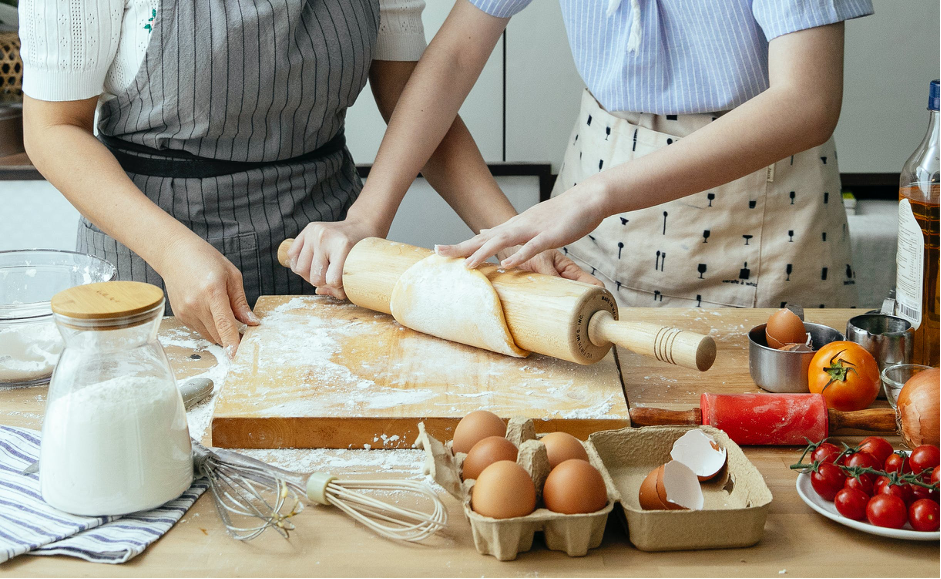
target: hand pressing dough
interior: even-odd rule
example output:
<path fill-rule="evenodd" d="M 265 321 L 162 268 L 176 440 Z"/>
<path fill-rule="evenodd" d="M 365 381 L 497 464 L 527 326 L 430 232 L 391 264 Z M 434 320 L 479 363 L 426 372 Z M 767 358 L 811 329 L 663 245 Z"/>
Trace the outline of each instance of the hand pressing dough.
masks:
<path fill-rule="evenodd" d="M 394 287 L 391 297 L 391 311 L 394 318 L 406 327 L 441 338 L 516 357 L 526 357 L 530 353 L 517 347 L 508 329 L 499 297 L 488 279 L 479 271 L 465 268 L 463 259 L 447 258 L 433 254 L 416 263 L 403 273 Z"/>

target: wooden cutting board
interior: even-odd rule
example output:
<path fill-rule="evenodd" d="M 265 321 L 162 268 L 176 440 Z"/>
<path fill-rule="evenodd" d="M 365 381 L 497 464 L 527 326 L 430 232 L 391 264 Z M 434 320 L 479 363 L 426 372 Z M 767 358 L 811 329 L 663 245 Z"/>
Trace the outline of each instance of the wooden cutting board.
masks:
<path fill-rule="evenodd" d="M 427 336 L 399 325 L 392 317 L 328 298 L 311 296 L 265 296 L 258 299 L 255 311 L 264 322 L 246 332 L 217 401 L 212 422 L 212 444 L 232 448 L 411 448 L 417 434 L 417 422 L 424 421 L 430 433 L 441 440 L 449 440 L 458 421 L 472 410 L 487 409 L 503 417 L 523 416 L 537 419 L 537 431 L 563 430 L 584 439 L 592 431 L 629 426 L 629 417 L 615 352 L 590 367 L 534 354 L 521 360 Z"/>

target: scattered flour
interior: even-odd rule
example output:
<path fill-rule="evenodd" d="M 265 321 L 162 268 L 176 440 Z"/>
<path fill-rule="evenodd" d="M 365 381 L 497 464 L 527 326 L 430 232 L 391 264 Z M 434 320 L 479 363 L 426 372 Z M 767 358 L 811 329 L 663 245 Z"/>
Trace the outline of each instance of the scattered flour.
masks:
<path fill-rule="evenodd" d="M 232 371 L 232 379 L 254 384 L 254 390 L 235 393 L 224 389 L 219 401 L 236 396 L 238 405 L 257 414 L 279 416 L 351 416 L 360 411 L 393 410 L 398 414 L 424 415 L 433 407 L 452 415 L 459 413 L 457 399 L 472 401 L 478 406 L 499 413 L 517 413 L 520 408 L 531 408 L 539 418 L 561 418 L 570 409 L 560 410 L 559 400 L 586 401 L 586 384 L 595 383 L 603 371 L 599 365 L 585 366 L 534 354 L 522 366 L 519 359 L 493 354 L 481 355 L 479 350 L 405 330 L 405 336 L 376 330 L 393 321 L 389 316 L 363 310 L 318 296 L 298 296 L 267 312 L 262 323 L 239 345 L 238 364 Z M 614 398 L 605 393 L 598 404 L 586 405 L 573 416 L 580 419 L 603 418 L 612 414 L 617 396 L 621 396 L 619 385 L 611 384 Z M 333 316 L 318 313 L 325 309 L 349 308 L 361 313 L 338 322 Z M 282 390 L 261 386 L 263 382 L 295 384 L 301 387 Z M 257 375 L 270 376 L 270 380 L 258 381 Z M 441 384 L 447 385 L 447 393 L 442 395 Z M 183 345 L 171 335 L 168 340 Z M 395 352 L 393 359 L 386 352 Z"/>
<path fill-rule="evenodd" d="M 49 504 L 66 512 L 84 515 L 118 515 L 156 507 L 179 495 L 189 487 L 193 477 L 191 448 L 185 412 L 180 398 L 166 381 L 157 377 L 133 376 L 116 378 L 79 388 L 49 401 L 43 426 L 41 454 L 40 485 L 43 497 Z"/>
<path fill-rule="evenodd" d="M 424 451 L 411 449 L 379 450 L 313 449 L 233 449 L 239 452 L 256 459 L 291 471 L 305 473 L 326 472 L 336 476 L 355 476 L 362 477 L 378 473 L 416 480 L 425 480 L 437 487 L 431 478 L 423 474 L 423 467 L 425 459 Z"/>
<path fill-rule="evenodd" d="M 571 363 L 533 354 L 522 368 L 518 359 L 493 356 L 488 367 L 474 351 L 440 340 L 429 339 L 414 333 L 396 339 L 401 360 L 421 357 L 434 363 L 419 365 L 391 362 L 380 354 L 387 346 L 375 332 L 377 320 L 391 320 L 387 315 L 368 312 L 341 323 L 331 322 L 328 316 L 310 315 L 319 308 L 356 308 L 321 297 L 307 296 L 294 298 L 267 313 L 260 326 L 240 344 L 238 372 L 250 371 L 292 380 L 318 390 L 307 398 L 295 390 L 282 393 L 271 387 L 252 393 L 250 401 L 240 396 L 240 402 L 250 402 L 256 411 L 282 415 L 297 415 L 333 409 L 392 408 L 415 404 L 427 413 L 430 404 L 451 416 L 463 411 L 454 406 L 457 399 L 470 400 L 497 413 L 528 407 L 537 409 L 544 419 L 559 418 L 593 419 L 607 416 L 622 397 L 619 389 L 598 403 L 577 411 L 563 412 L 552 403 L 560 398 L 581 400 L 584 395 L 583 382 L 594 378 L 600 370 L 595 366 L 576 366 L 576 379 L 559 381 L 555 378 L 558 364 L 572 368 Z M 375 433 L 371 442 L 358 449 L 234 449 L 249 456 L 297 472 L 322 471 L 341 476 L 367 477 L 376 474 L 434 482 L 423 474 L 424 452 L 406 448 L 411 441 L 403 441 L 397 434 Z M 199 441 L 208 433 L 214 407 L 229 394 L 223 384 L 231 367 L 220 349 L 182 329 L 161 332 L 160 341 L 166 347 L 175 346 L 213 354 L 218 364 L 197 377 L 208 377 L 216 383 L 212 397 L 187 412 L 191 435 Z M 435 391 L 423 388 L 403 389 L 376 384 L 380 381 L 394 386 L 396 378 L 413 381 L 416 376 L 429 383 L 450 383 L 451 403 L 433 399 Z M 376 352 L 377 356 L 361 356 L 356 365 L 341 356 L 341 343 L 349 352 L 351 343 L 367 352 Z M 505 388 L 504 375 L 526 376 L 530 381 L 514 389 Z M 310 372 L 298 376 L 285 369 L 305 365 Z M 455 383 L 455 377 L 467 376 L 466 383 Z M 497 400 L 505 400 L 508 408 L 501 408 Z M 246 365 L 243 356 L 254 362 Z"/>
<path fill-rule="evenodd" d="M 185 381 L 202 378 L 207 378 L 213 381 L 214 387 L 212 395 L 187 411 L 187 420 L 191 437 L 198 441 L 202 441 L 209 429 L 218 394 L 222 389 L 230 364 L 221 347 L 210 343 L 202 338 L 195 337 L 186 329 L 174 329 L 163 332 L 159 335 L 159 341 L 164 348 L 172 346 L 187 349 L 199 354 L 210 353 L 215 359 L 217 363 L 204 372 L 185 379 Z"/>
<path fill-rule="evenodd" d="M 63 347 L 63 342 L 53 319 L 40 322 L 12 326 L 0 331 L 0 384 L 11 383 L 20 383 L 46 379 L 50 377 Z"/>

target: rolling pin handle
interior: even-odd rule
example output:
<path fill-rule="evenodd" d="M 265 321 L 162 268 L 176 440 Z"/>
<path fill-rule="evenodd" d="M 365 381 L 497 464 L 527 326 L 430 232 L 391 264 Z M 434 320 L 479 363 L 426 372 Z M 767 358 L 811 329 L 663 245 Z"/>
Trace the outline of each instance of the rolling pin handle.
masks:
<path fill-rule="evenodd" d="M 279 246 L 277 253 L 277 257 L 280 264 L 285 267 L 290 267 L 290 259 L 288 256 L 288 252 L 294 242 L 294 238 L 285 239 Z"/>
<path fill-rule="evenodd" d="M 672 425 L 702 425 L 702 416 L 699 408 L 695 408 L 687 410 L 670 410 L 657 408 L 639 407 L 634 407 L 629 409 L 629 414 L 631 421 L 633 427 L 649 426 Z"/>
<path fill-rule="evenodd" d="M 889 435 L 897 434 L 898 429 L 895 412 L 891 409 L 883 408 L 846 412 L 830 409 L 828 411 L 829 433 L 834 434 L 840 431 L 852 430 Z"/>
<path fill-rule="evenodd" d="M 689 331 L 666 327 L 644 322 L 631 322 L 615 320 L 611 313 L 603 309 L 594 314 L 589 321 L 588 333 L 590 341 L 597 346 L 603 346 L 613 343 L 639 354 L 653 357 L 661 361 L 703 371 L 708 370 L 716 359 L 716 344 L 711 337 Z"/>

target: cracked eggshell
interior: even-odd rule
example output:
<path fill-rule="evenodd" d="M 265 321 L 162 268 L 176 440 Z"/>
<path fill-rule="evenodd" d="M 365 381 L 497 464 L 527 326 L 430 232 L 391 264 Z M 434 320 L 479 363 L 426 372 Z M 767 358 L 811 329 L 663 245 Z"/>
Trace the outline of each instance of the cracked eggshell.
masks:
<path fill-rule="evenodd" d="M 702 510 L 704 503 L 704 497 L 698 479 L 693 471 L 688 466 L 678 461 L 674 460 L 663 465 L 662 475 L 657 481 L 657 491 L 662 502 L 667 505 L 667 509 L 676 510 L 682 509 L 695 510 Z"/>
<path fill-rule="evenodd" d="M 662 476 L 664 466 L 660 465 L 651 471 L 645 478 L 640 487 L 639 494 L 639 502 L 642 509 L 647 510 L 663 510 L 668 508 L 660 498 L 657 488 L 657 482 Z"/>
<path fill-rule="evenodd" d="M 689 467 L 696 475 L 699 481 L 707 481 L 716 476 L 725 466 L 727 459 L 727 454 L 725 448 L 720 448 L 714 438 L 699 429 L 692 429 L 676 440 L 670 453 L 671 458 Z"/>
<path fill-rule="evenodd" d="M 697 477 L 688 466 L 674 460 L 658 467 L 649 473 L 641 485 L 639 492 L 639 500 L 641 508 L 645 510 L 702 510 L 704 503 L 704 497 Z"/>

